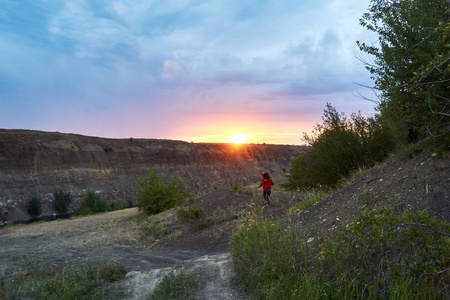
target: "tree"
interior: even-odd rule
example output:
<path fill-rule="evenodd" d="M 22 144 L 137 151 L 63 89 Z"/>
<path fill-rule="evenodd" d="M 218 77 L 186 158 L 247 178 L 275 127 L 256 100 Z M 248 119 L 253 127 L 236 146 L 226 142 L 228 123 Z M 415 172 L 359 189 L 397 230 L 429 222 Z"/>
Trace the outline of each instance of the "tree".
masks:
<path fill-rule="evenodd" d="M 28 203 L 28 213 L 33 216 L 37 216 L 41 215 L 42 210 L 41 207 L 41 201 L 40 197 L 36 196 L 35 196 L 31 198 Z"/>
<path fill-rule="evenodd" d="M 64 192 L 60 190 L 54 193 L 55 202 L 54 200 L 54 207 L 58 214 L 59 213 L 60 214 L 67 213 L 68 209 L 68 205 L 70 204 L 72 200 L 71 197 L 70 192 L 64 193 Z"/>
<path fill-rule="evenodd" d="M 381 113 L 381 120 L 393 124 L 400 129 L 404 138 L 412 130 L 422 134 L 426 132 L 435 135 L 447 132 L 450 124 L 450 99 L 449 92 L 450 59 L 448 54 L 450 49 L 449 0 L 372 0 L 369 8 L 360 21 L 361 25 L 378 34 L 379 44 L 373 45 L 357 42 L 360 49 L 364 52 L 374 57 L 373 63 L 366 63 L 366 67 L 371 73 L 375 84 L 374 88 L 380 92 L 380 101 L 377 108 Z"/>
<path fill-rule="evenodd" d="M 136 200 L 138 203 L 138 209 L 143 211 L 148 215 L 156 214 L 183 204 L 189 196 L 189 194 L 181 185 L 178 179 L 167 180 L 163 174 L 158 174 L 150 169 L 146 178 L 138 178 L 138 188 L 136 196 Z"/>
<path fill-rule="evenodd" d="M 284 186 L 290 189 L 318 187 L 331 187 L 337 184 L 339 180 L 361 167 L 370 167 L 386 158 L 387 154 L 394 149 L 395 144 L 393 136 L 389 128 L 381 125 L 373 118 L 365 118 L 358 114 L 352 114 L 350 119 L 346 118 L 343 113 L 339 113 L 328 102 L 322 118 L 324 123 L 316 125 L 313 135 L 304 134 L 303 139 L 312 146 L 311 151 L 303 153 L 292 160 L 287 182 Z"/>

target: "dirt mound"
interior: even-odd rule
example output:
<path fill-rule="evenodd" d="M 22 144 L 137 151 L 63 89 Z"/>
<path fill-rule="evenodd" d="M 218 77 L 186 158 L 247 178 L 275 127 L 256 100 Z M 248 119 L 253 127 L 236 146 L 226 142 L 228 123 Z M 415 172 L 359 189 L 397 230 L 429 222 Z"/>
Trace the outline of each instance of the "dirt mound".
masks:
<path fill-rule="evenodd" d="M 450 156 L 447 152 L 443 158 L 438 158 L 435 153 L 424 151 L 391 164 L 380 165 L 365 172 L 363 176 L 357 179 L 352 183 L 293 218 L 289 220 L 291 224 L 301 226 L 303 236 L 306 240 L 312 237 L 316 238 L 320 237 L 324 238 L 338 227 L 350 224 L 354 217 L 367 208 L 374 209 L 385 206 L 393 208 L 397 213 L 401 213 L 405 210 L 416 211 L 426 210 L 429 214 L 440 220 L 450 222 L 450 167 Z"/>

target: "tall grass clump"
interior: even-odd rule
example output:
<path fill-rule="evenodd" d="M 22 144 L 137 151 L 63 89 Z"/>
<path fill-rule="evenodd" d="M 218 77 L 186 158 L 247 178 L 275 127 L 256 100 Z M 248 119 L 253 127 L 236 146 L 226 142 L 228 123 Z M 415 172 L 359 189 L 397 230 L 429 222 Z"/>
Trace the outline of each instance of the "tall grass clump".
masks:
<path fill-rule="evenodd" d="M 56 271 L 51 269 L 40 270 L 31 272 L 26 276 L 22 275 L 11 278 L 0 278 L 1 287 L 0 290 L 0 299 L 34 299 L 38 300 L 77 299 L 81 300 L 96 299 L 116 299 L 125 296 L 124 291 L 119 288 L 111 288 L 111 284 L 124 278 L 127 271 L 121 264 L 105 264 L 107 263 L 91 266 L 79 265 L 69 269 L 64 268 Z"/>
<path fill-rule="evenodd" d="M 258 299 L 444 299 L 450 297 L 450 288 L 448 284 L 450 277 L 450 224 L 437 221 L 423 212 L 414 213 L 408 212 L 401 215 L 395 215 L 392 210 L 384 208 L 378 211 L 365 211 L 355 219 L 350 227 L 343 229 L 329 240 L 321 244 L 308 242 L 299 240 L 295 230 L 286 230 L 280 225 L 272 221 L 255 221 L 248 225 L 240 228 L 232 235 L 231 242 L 232 255 L 240 281 L 244 287 Z"/>
<path fill-rule="evenodd" d="M 172 300 L 176 299 L 183 300 L 195 300 L 195 293 L 203 284 L 203 282 L 193 275 L 190 275 L 181 273 L 179 274 L 171 273 L 166 276 L 163 279 L 155 288 L 152 294 L 147 297 L 148 300 Z"/>

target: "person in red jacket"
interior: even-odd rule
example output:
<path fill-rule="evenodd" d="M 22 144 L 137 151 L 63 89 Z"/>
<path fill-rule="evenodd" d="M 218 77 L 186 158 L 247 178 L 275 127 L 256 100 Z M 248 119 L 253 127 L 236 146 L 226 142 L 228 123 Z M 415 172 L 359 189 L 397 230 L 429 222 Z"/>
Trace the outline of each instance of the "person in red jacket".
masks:
<path fill-rule="evenodd" d="M 260 187 L 263 187 L 263 196 L 265 203 L 269 208 L 270 206 L 270 202 L 271 188 L 274 184 L 268 173 L 261 174 L 261 176 L 262 179 L 260 185 Z"/>

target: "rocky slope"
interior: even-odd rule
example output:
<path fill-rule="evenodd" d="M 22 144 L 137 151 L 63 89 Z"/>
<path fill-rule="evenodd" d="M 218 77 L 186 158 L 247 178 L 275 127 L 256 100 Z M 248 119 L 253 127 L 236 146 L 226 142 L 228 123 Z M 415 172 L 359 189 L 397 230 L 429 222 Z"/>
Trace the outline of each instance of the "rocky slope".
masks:
<path fill-rule="evenodd" d="M 307 151 L 308 147 L 285 145 L 266 145 L 246 144 L 246 145 L 194 143 L 170 140 L 142 139 L 110 139 L 52 132 L 0 129 L 0 221 L 5 220 L 13 221 L 30 219 L 26 211 L 26 204 L 30 197 L 41 196 L 44 216 L 54 214 L 52 202 L 54 192 L 58 190 L 71 193 L 73 199 L 72 210 L 87 191 L 96 191 L 109 201 L 132 201 L 138 177 L 144 176 L 150 168 L 171 178 L 179 178 L 184 186 L 193 194 L 202 194 L 226 186 L 231 186 L 237 180 L 242 186 L 259 180 L 259 171 L 268 171 L 274 176 L 281 175 L 288 167 L 292 157 L 302 152 Z"/>

